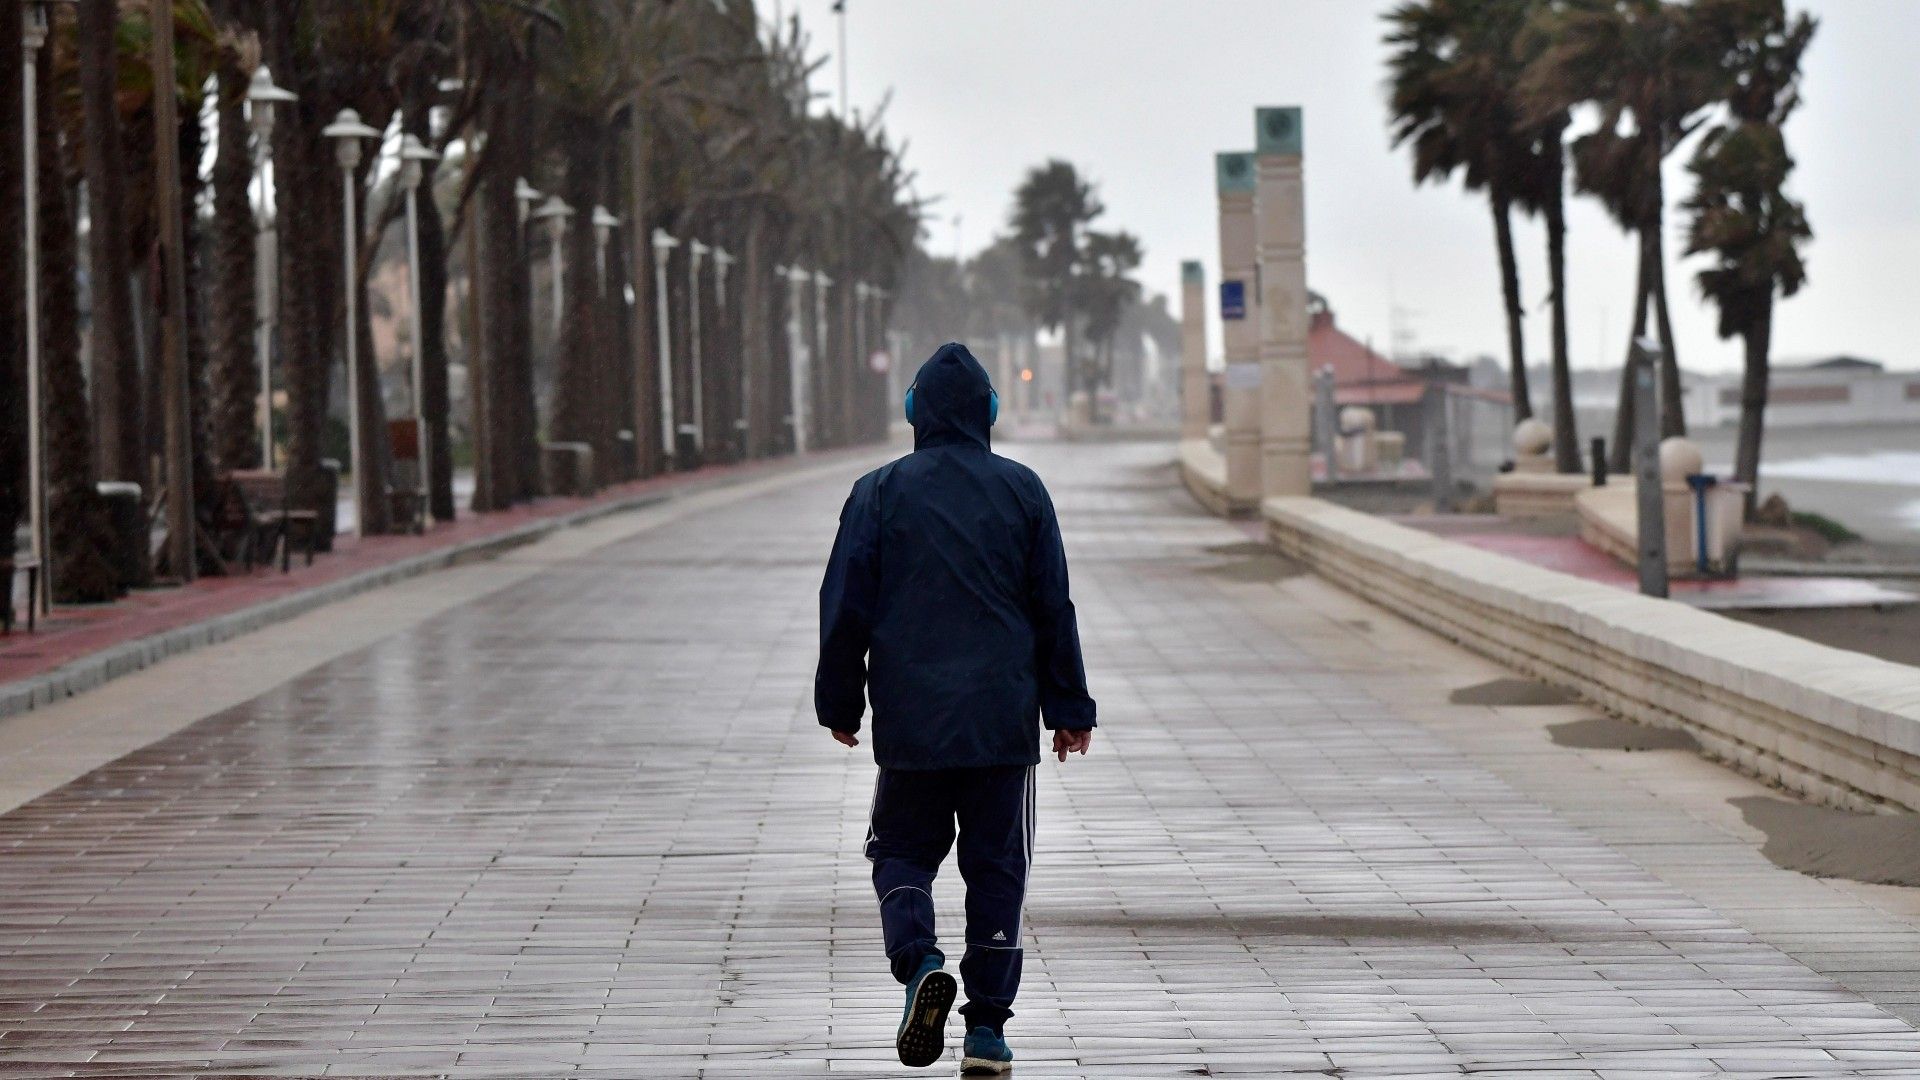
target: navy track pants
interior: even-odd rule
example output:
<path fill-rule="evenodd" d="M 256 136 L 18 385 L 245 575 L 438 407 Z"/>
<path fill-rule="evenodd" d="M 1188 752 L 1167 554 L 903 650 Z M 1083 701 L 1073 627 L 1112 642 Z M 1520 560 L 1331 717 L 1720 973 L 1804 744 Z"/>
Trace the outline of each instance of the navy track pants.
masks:
<path fill-rule="evenodd" d="M 960 1009 L 970 1028 L 984 1025 L 999 1031 L 1011 1015 L 1021 973 L 1022 913 L 1033 847 L 1035 789 L 1032 765 L 934 770 L 879 770 L 865 848 L 880 904 L 885 949 L 895 978 L 905 984 L 928 956 L 945 956 L 937 946 L 932 886 L 939 867 L 958 836 L 958 867 L 966 886 L 966 949 L 959 969 L 968 1002 Z"/>

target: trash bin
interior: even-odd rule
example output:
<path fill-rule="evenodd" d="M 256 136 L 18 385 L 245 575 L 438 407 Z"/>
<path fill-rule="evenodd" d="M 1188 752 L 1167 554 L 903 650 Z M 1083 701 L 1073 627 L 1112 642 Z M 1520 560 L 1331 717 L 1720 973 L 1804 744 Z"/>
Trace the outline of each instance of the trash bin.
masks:
<path fill-rule="evenodd" d="M 1697 568 L 1701 573 L 1718 576 L 1731 576 L 1737 573 L 1738 551 L 1744 525 L 1745 499 L 1751 485 L 1722 481 L 1709 474 L 1693 474 L 1685 478 L 1694 495 L 1693 518 L 1693 552 Z"/>
<path fill-rule="evenodd" d="M 321 552 L 331 552 L 338 525 L 338 506 L 342 472 L 342 465 L 337 459 L 327 458 L 321 460 L 318 478 L 316 482 L 315 505 L 311 507 L 316 513 L 316 530 L 314 550 Z M 294 509 L 306 509 L 297 505 Z"/>
<path fill-rule="evenodd" d="M 133 482 L 105 481 L 95 485 L 105 505 L 111 539 L 109 559 L 115 570 L 118 583 L 122 589 L 150 587 L 152 581 L 151 540 L 141 486 Z"/>

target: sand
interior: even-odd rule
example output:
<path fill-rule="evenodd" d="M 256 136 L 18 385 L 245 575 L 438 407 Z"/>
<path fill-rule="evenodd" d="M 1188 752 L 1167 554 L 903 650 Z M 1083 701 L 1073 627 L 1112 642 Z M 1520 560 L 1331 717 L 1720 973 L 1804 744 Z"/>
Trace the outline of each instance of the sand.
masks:
<path fill-rule="evenodd" d="M 1767 835 L 1762 852 L 1778 866 L 1818 877 L 1842 878 L 1872 884 L 1920 886 L 1920 818 L 1912 814 L 1862 814 L 1764 796 L 1753 796 L 1729 800 L 1742 811 L 1747 823 Z"/>

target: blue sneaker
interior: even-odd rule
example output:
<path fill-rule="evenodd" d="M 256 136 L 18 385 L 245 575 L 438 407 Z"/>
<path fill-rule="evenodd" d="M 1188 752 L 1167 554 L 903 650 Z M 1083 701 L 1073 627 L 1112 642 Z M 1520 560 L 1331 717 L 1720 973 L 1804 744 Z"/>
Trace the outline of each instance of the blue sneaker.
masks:
<path fill-rule="evenodd" d="M 962 1075 L 997 1075 L 1011 1072 L 1013 1056 L 1002 1035 L 985 1026 L 978 1026 L 965 1036 L 962 1067 Z"/>
<path fill-rule="evenodd" d="M 906 1001 L 904 1013 L 896 1035 L 896 1049 L 901 1063 L 911 1067 L 924 1067 L 936 1063 L 944 1053 L 944 1026 L 950 1009 L 957 995 L 957 985 L 953 976 L 942 969 L 943 958 L 929 955 L 906 987 Z"/>

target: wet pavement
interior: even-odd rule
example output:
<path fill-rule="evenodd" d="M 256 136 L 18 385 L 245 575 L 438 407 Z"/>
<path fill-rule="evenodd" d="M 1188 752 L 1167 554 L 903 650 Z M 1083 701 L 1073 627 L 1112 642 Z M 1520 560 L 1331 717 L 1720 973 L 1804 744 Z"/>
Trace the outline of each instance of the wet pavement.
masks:
<path fill-rule="evenodd" d="M 898 990 L 887 977 L 860 841 L 872 780 L 871 758 L 833 744 L 810 717 L 814 592 L 851 468 L 724 503 L 560 560 L 165 737 L 0 816 L 0 1075 L 891 1076 Z M 1246 553 L 1241 530 L 1202 516 L 1173 485 L 1165 446 L 1020 447 L 1048 480 L 1062 515 L 1102 727 L 1091 757 L 1043 767 L 1024 988 L 1009 1033 L 1022 1077 L 1381 1076 L 1920 1075 L 1920 1038 L 1910 1025 L 1787 955 L 1412 714 L 1404 657 L 1341 651 L 1328 614 L 1298 602 L 1284 567 Z M 1435 711 L 1474 724 L 1494 709 L 1450 704 L 1431 686 Z M 942 925 L 958 927 L 957 878 L 946 871 Z M 1791 890 L 1780 871 L 1745 890 Z"/>

